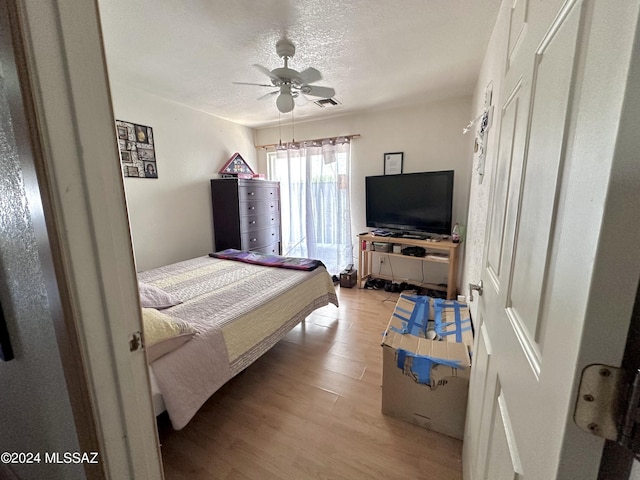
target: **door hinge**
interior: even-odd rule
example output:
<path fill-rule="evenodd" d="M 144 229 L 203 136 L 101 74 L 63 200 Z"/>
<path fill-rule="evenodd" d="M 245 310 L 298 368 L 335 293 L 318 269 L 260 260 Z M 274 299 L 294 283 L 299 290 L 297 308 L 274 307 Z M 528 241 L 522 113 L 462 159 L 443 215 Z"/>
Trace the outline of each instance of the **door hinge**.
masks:
<path fill-rule="evenodd" d="M 143 343 L 142 336 L 141 332 L 135 332 L 130 336 L 129 341 L 129 347 L 131 352 L 142 350 L 143 346 L 144 346 Z"/>
<path fill-rule="evenodd" d="M 640 453 L 640 429 L 638 425 L 640 421 L 640 370 L 636 371 L 631 380 L 623 369 L 606 365 L 595 364 L 586 367 L 583 371 L 574 413 L 574 421 L 583 430 L 603 438 L 614 441 L 620 445 L 631 450 L 635 453 Z"/>

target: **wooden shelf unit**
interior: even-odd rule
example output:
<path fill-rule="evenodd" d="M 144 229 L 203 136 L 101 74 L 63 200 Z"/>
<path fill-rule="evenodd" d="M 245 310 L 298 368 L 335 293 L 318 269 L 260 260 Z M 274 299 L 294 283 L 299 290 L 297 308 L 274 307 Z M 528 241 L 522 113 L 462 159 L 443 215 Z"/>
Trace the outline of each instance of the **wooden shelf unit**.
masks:
<path fill-rule="evenodd" d="M 380 278 L 394 281 L 396 278 L 386 275 L 374 274 L 372 266 L 373 254 L 377 254 L 392 257 L 401 257 L 408 260 L 448 264 L 447 287 L 426 283 L 416 283 L 420 286 L 445 291 L 447 299 L 455 299 L 457 294 L 458 249 L 459 243 L 454 243 L 448 240 L 436 242 L 425 240 L 396 237 L 386 237 L 369 234 L 359 234 L 358 279 L 358 287 L 363 288 L 367 278 Z M 369 245 L 373 242 L 396 244 L 404 246 L 418 246 L 427 249 L 427 256 L 423 257 L 408 256 L 396 253 L 375 251 L 363 248 L 363 241 Z M 429 253 L 444 253 L 447 257 L 429 257 Z"/>

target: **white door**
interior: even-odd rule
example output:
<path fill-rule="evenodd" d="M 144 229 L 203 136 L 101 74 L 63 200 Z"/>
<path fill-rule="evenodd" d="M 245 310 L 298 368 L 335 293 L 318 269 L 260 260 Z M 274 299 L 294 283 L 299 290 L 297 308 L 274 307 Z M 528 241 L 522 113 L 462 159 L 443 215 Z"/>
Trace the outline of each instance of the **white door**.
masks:
<path fill-rule="evenodd" d="M 480 299 L 463 459 L 466 480 L 539 479 L 597 479 L 603 441 L 579 429 L 571 418 L 581 370 L 590 363 L 620 364 L 640 271 L 637 242 L 640 237 L 640 182 L 638 121 L 640 114 L 638 79 L 638 41 L 634 39 L 638 22 L 639 1 L 603 2 L 599 0 L 537 1 L 511 0 L 503 26 L 507 29 L 508 46 L 496 111 L 498 134 L 482 269 L 483 295 Z"/>

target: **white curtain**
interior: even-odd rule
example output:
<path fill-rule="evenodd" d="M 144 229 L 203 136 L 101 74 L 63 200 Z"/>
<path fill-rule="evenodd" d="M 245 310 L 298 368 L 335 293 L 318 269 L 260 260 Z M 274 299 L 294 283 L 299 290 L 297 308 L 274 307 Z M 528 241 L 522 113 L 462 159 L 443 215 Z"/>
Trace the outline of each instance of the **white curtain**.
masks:
<path fill-rule="evenodd" d="M 290 145 L 269 155 L 269 178 L 280 182 L 282 222 L 282 247 L 283 255 L 288 256 L 314 258 L 322 261 L 330 274 L 336 274 L 352 261 L 349 179 L 350 165 L 350 141 L 340 139 L 335 142 L 326 141 L 309 145 Z"/>

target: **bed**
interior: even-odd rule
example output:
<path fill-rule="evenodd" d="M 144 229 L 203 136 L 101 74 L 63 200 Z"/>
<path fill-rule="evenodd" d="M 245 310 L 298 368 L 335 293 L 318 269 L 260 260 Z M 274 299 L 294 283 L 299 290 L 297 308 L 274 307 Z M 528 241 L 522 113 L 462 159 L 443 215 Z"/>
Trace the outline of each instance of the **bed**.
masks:
<path fill-rule="evenodd" d="M 314 310 L 330 303 L 339 306 L 331 277 L 323 266 L 307 271 L 258 265 L 205 256 L 139 273 L 138 278 L 141 289 L 154 289 L 172 300 L 167 303 L 154 299 L 150 308 L 148 299 L 141 298 L 145 325 L 145 340 L 148 340 L 149 316 L 170 319 L 179 329 L 172 338 L 147 348 L 155 414 L 167 410 L 174 429 L 183 429 L 208 398 L 226 382 L 246 368 L 268 350 Z M 164 350 L 150 355 L 151 349 L 165 344 Z"/>

